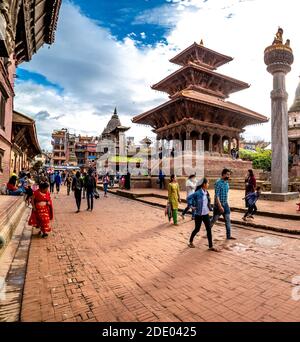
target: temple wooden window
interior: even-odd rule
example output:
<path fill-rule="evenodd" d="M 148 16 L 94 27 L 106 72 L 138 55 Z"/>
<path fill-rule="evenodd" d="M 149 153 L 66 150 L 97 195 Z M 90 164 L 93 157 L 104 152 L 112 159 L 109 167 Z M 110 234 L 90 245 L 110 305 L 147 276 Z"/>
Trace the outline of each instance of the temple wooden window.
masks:
<path fill-rule="evenodd" d="M 1 88 L 0 89 L 0 128 L 4 130 L 5 130 L 5 109 L 8 96 L 7 98 L 7 96 Z"/>

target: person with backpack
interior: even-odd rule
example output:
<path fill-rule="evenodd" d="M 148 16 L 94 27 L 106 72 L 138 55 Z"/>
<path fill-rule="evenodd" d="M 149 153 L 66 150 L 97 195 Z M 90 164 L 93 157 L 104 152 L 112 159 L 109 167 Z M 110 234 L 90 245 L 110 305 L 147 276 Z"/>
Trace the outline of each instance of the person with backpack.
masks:
<path fill-rule="evenodd" d="M 79 171 L 77 171 L 75 177 L 73 178 L 72 185 L 72 190 L 74 193 L 75 198 L 77 207 L 77 209 L 76 213 L 79 213 L 80 211 L 81 201 L 83 185 L 83 180 Z"/>
<path fill-rule="evenodd" d="M 93 175 L 93 170 L 91 169 L 89 169 L 88 173 L 85 179 L 85 185 L 87 201 L 87 211 L 89 210 L 93 211 L 94 195 L 94 194 L 96 187 L 96 181 L 94 176 Z"/>

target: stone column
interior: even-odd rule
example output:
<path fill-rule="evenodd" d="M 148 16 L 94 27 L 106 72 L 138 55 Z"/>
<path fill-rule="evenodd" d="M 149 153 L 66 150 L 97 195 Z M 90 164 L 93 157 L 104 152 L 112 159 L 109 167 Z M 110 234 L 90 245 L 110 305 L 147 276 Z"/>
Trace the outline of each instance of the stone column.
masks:
<path fill-rule="evenodd" d="M 220 156 L 223 152 L 223 136 L 220 136 L 219 146 Z"/>
<path fill-rule="evenodd" d="M 209 144 L 209 152 L 212 153 L 213 147 L 213 135 L 214 134 L 210 133 Z"/>
<path fill-rule="evenodd" d="M 191 130 L 190 127 L 187 127 L 186 133 L 186 137 L 185 150 L 189 152 L 192 152 L 191 134 Z"/>
<path fill-rule="evenodd" d="M 266 47 L 264 60 L 267 67 L 268 72 L 273 75 L 273 89 L 271 93 L 272 111 L 272 117 L 271 121 L 272 125 L 272 193 L 288 193 L 288 114 L 287 105 L 288 95 L 286 91 L 285 78 L 286 74 L 290 71 L 294 59 L 292 50 L 289 45 L 289 41 L 288 40 L 284 46 L 283 43 L 282 36 L 283 30 L 279 29 L 272 46 Z"/>

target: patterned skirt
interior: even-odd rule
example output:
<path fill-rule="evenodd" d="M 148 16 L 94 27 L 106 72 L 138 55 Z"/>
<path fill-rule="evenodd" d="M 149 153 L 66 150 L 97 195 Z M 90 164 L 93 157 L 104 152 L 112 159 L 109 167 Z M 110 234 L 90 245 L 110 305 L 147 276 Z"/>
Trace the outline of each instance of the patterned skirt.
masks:
<path fill-rule="evenodd" d="M 28 224 L 34 227 L 40 228 L 43 233 L 48 233 L 51 231 L 50 222 L 50 209 L 48 205 L 42 206 L 40 206 L 36 205 L 36 211 L 32 211 Z"/>

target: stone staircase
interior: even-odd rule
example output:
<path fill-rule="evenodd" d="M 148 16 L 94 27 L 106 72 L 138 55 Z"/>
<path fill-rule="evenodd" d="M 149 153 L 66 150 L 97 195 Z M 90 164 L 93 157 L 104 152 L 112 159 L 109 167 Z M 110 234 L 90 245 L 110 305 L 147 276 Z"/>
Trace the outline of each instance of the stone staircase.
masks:
<path fill-rule="evenodd" d="M 23 214 L 26 208 L 23 196 L 7 196 L 1 195 L 0 198 L 0 258 L 3 253 L 5 249 L 10 241 L 13 235 L 15 229 L 18 225 Z"/>

